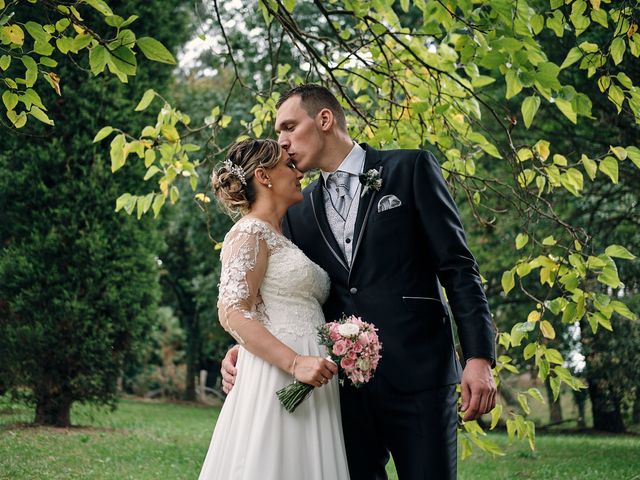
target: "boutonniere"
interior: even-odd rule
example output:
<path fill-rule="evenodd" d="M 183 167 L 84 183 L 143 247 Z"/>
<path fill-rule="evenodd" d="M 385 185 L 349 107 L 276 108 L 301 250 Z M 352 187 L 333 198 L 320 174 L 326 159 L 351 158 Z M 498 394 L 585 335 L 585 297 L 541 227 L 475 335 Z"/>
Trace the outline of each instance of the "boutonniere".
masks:
<path fill-rule="evenodd" d="M 383 166 L 378 169 L 371 169 L 359 175 L 359 180 L 363 187 L 361 197 L 365 195 L 370 189 L 374 191 L 379 191 L 382 186 L 382 181 L 381 174 Z"/>

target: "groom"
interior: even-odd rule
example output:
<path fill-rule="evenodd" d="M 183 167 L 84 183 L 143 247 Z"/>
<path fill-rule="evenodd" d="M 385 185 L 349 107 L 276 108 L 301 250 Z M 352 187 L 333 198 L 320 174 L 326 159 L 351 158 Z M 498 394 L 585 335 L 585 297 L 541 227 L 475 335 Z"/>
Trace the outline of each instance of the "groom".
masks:
<path fill-rule="evenodd" d="M 331 293 L 323 308 L 327 320 L 336 320 L 344 313 L 357 315 L 377 326 L 383 347 L 382 358 L 373 381 L 359 389 L 348 386 L 341 387 L 341 412 L 351 480 L 386 479 L 385 466 L 392 454 L 400 480 L 456 478 L 457 383 L 461 381 L 463 420 L 475 419 L 494 408 L 496 389 L 491 370 L 495 357 L 494 328 L 475 260 L 467 246 L 459 216 L 433 154 L 420 150 L 397 150 L 381 151 L 353 142 L 348 134 L 344 112 L 336 98 L 325 87 L 304 84 L 284 94 L 277 103 L 276 130 L 280 144 L 300 171 L 319 168 L 322 176 L 305 189 L 303 202 L 289 208 L 283 229 L 310 259 L 325 269 L 331 278 Z M 236 348 L 222 361 L 223 387 L 228 392 L 234 381 Z M 452 324 L 454 319 L 466 364 L 462 374 L 454 346 Z M 444 286 L 453 314 L 452 319 L 441 292 L 440 283 Z"/>

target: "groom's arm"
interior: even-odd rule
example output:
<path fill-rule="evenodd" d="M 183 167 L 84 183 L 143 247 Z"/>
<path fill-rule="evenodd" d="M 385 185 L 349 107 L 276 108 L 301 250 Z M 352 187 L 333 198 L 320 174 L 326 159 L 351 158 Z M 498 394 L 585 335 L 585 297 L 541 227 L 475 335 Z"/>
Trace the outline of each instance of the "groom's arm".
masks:
<path fill-rule="evenodd" d="M 446 291 L 456 324 L 464 358 L 466 360 L 461 383 L 462 409 L 465 413 L 464 420 L 474 419 L 491 410 L 495 405 L 496 388 L 491 369 L 495 362 L 495 333 L 493 323 L 475 259 L 468 248 L 464 231 L 457 208 L 442 176 L 439 163 L 430 152 L 421 152 L 416 160 L 413 182 L 416 208 L 435 263 L 437 274 Z"/>

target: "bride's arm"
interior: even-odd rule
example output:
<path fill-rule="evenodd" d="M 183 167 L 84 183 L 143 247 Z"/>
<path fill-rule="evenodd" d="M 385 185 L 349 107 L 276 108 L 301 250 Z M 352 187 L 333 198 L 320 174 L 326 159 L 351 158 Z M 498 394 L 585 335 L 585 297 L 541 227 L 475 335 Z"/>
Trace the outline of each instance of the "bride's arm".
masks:
<path fill-rule="evenodd" d="M 288 373 L 292 374 L 300 381 L 319 387 L 324 383 L 323 378 L 328 380 L 335 374 L 337 369 L 333 363 L 319 357 L 301 356 L 279 340 L 265 328 L 260 317 L 265 314 L 259 313 L 255 307 L 259 299 L 259 290 L 266 271 L 268 260 L 268 247 L 266 242 L 255 232 L 234 231 L 225 241 L 221 257 L 222 261 L 222 269 L 218 305 L 218 312 L 221 325 L 248 351 Z"/>

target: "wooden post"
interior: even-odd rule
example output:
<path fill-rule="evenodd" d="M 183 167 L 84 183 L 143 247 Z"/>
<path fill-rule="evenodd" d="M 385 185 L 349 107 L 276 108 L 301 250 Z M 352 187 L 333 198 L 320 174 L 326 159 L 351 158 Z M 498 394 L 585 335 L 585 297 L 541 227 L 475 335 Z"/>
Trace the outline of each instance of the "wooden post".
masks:
<path fill-rule="evenodd" d="M 199 397 L 200 401 L 204 403 L 206 399 L 206 393 L 205 391 L 207 375 L 207 371 L 203 369 L 204 370 L 200 370 L 199 381 Z"/>

